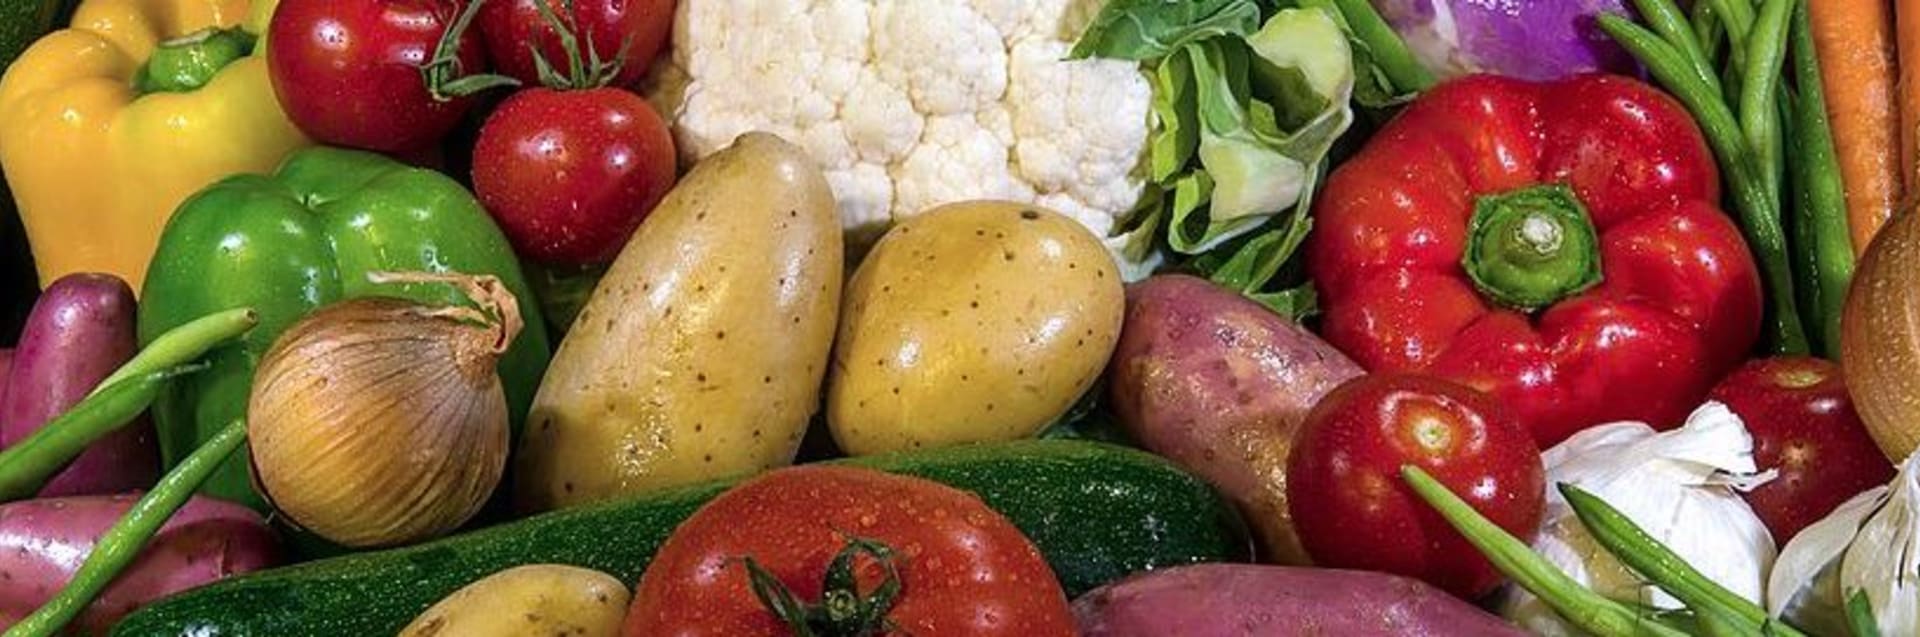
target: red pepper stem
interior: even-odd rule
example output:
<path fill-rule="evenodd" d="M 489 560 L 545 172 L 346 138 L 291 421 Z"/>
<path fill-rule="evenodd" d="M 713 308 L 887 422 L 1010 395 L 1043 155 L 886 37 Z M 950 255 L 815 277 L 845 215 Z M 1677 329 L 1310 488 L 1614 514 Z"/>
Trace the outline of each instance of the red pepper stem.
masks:
<path fill-rule="evenodd" d="M 1586 210 L 1572 190 L 1563 184 L 1532 186 L 1504 193 L 1482 196 L 1476 201 L 1462 264 L 1480 291 L 1500 305 L 1524 311 L 1541 309 L 1599 284 L 1602 277 L 1597 233 Z"/>

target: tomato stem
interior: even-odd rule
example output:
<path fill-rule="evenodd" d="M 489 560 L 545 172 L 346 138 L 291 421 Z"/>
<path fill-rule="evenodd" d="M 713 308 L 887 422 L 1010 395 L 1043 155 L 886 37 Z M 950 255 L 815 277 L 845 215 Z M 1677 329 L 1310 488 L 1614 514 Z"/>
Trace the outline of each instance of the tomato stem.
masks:
<path fill-rule="evenodd" d="M 467 74 L 459 57 L 460 43 L 476 18 L 485 0 L 472 0 L 452 23 L 445 30 L 437 43 L 431 59 L 421 67 L 422 78 L 432 98 L 442 103 L 497 88 L 522 86 L 517 79 L 503 75 L 489 73 Z"/>
<path fill-rule="evenodd" d="M 751 587 L 755 595 L 767 609 L 788 626 L 795 637 L 868 637 L 887 633 L 897 628 L 887 617 L 903 590 L 893 550 L 879 541 L 847 536 L 845 545 L 825 570 L 821 603 L 810 605 L 799 600 L 787 586 L 750 556 L 741 559 L 748 572 Z M 871 593 L 861 594 L 856 576 L 855 561 L 863 555 L 877 562 L 884 571 L 883 578 Z"/>

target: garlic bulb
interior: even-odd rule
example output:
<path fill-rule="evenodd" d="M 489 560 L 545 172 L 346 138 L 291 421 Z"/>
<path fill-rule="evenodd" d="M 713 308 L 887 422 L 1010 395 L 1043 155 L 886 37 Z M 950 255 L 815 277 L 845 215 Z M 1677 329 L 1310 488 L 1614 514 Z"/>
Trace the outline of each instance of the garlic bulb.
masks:
<path fill-rule="evenodd" d="M 483 506 L 504 472 L 509 440 L 508 409 L 496 362 L 522 326 L 513 297 L 492 277 L 412 274 L 374 276 L 376 282 L 451 283 L 465 290 L 480 308 L 431 306 L 389 298 L 357 298 L 323 308 L 287 329 L 266 353 L 256 373 L 250 398 L 248 428 L 255 478 L 263 495 L 293 522 L 336 543 L 356 547 L 396 545 L 431 538 L 459 527 Z"/>
<path fill-rule="evenodd" d="M 1711 579 L 1758 604 L 1777 549 L 1767 529 L 1737 492 L 1763 484 L 1771 475 L 1756 473 L 1752 439 L 1741 420 L 1725 406 L 1711 401 L 1694 412 L 1682 428 L 1662 433 L 1638 422 L 1613 423 L 1587 429 L 1542 454 L 1549 485 L 1572 483 L 1604 499 Z M 1533 548 L 1577 581 L 1602 595 L 1620 601 L 1667 609 L 1682 608 L 1679 602 L 1637 576 L 1593 540 L 1558 491 L 1550 485 L 1542 530 Z M 1514 588 L 1503 601 L 1501 614 L 1524 628 L 1541 635 L 1579 635 L 1535 596 Z"/>
<path fill-rule="evenodd" d="M 1882 635 L 1920 635 L 1920 452 L 1906 459 L 1892 484 L 1856 495 L 1822 520 L 1804 529 L 1785 546 L 1770 581 L 1767 608 L 1795 625 L 1818 634 L 1847 634 L 1844 603 L 1857 592 L 1865 592 Z"/>

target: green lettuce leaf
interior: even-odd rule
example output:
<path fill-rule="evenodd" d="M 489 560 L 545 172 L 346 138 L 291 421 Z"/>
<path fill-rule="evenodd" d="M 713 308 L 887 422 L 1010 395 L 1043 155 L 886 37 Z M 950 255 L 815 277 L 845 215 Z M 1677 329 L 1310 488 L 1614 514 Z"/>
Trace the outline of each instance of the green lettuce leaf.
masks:
<path fill-rule="evenodd" d="M 1142 61 L 1164 58 L 1189 43 L 1220 36 L 1246 36 L 1261 27 L 1261 5 L 1253 0 L 1112 0 L 1102 9 L 1071 51 L 1069 59 L 1099 58 Z"/>

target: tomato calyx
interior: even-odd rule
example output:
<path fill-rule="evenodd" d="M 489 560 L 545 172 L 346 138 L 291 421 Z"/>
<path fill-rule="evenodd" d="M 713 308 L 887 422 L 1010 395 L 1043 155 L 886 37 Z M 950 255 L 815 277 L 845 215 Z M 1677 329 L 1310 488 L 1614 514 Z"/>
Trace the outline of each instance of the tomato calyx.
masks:
<path fill-rule="evenodd" d="M 887 616 L 901 595 L 903 587 L 892 548 L 877 541 L 847 535 L 846 544 L 830 563 L 825 572 L 821 600 L 818 604 L 803 603 L 787 586 L 750 556 L 741 559 L 747 569 L 754 594 L 766 608 L 790 628 L 795 637 L 866 637 L 888 633 L 897 628 Z M 860 593 L 854 567 L 856 559 L 864 555 L 876 561 L 884 571 L 884 577 L 870 593 Z"/>
<path fill-rule="evenodd" d="M 590 36 L 583 44 L 575 28 L 566 24 L 544 0 L 533 3 L 542 18 L 558 38 L 567 59 L 564 73 L 545 57 L 536 43 L 528 43 L 541 85 L 556 90 L 590 90 L 607 86 L 621 73 L 631 37 L 624 40 L 618 53 L 610 59 L 604 59 Z M 523 86 L 517 78 L 494 73 L 466 74 L 458 59 L 459 44 L 473 23 L 486 0 L 472 0 L 443 34 L 431 58 L 421 69 L 423 79 L 435 100 L 445 101 L 465 97 L 496 88 Z M 565 11 L 578 22 L 573 0 L 561 0 Z"/>

